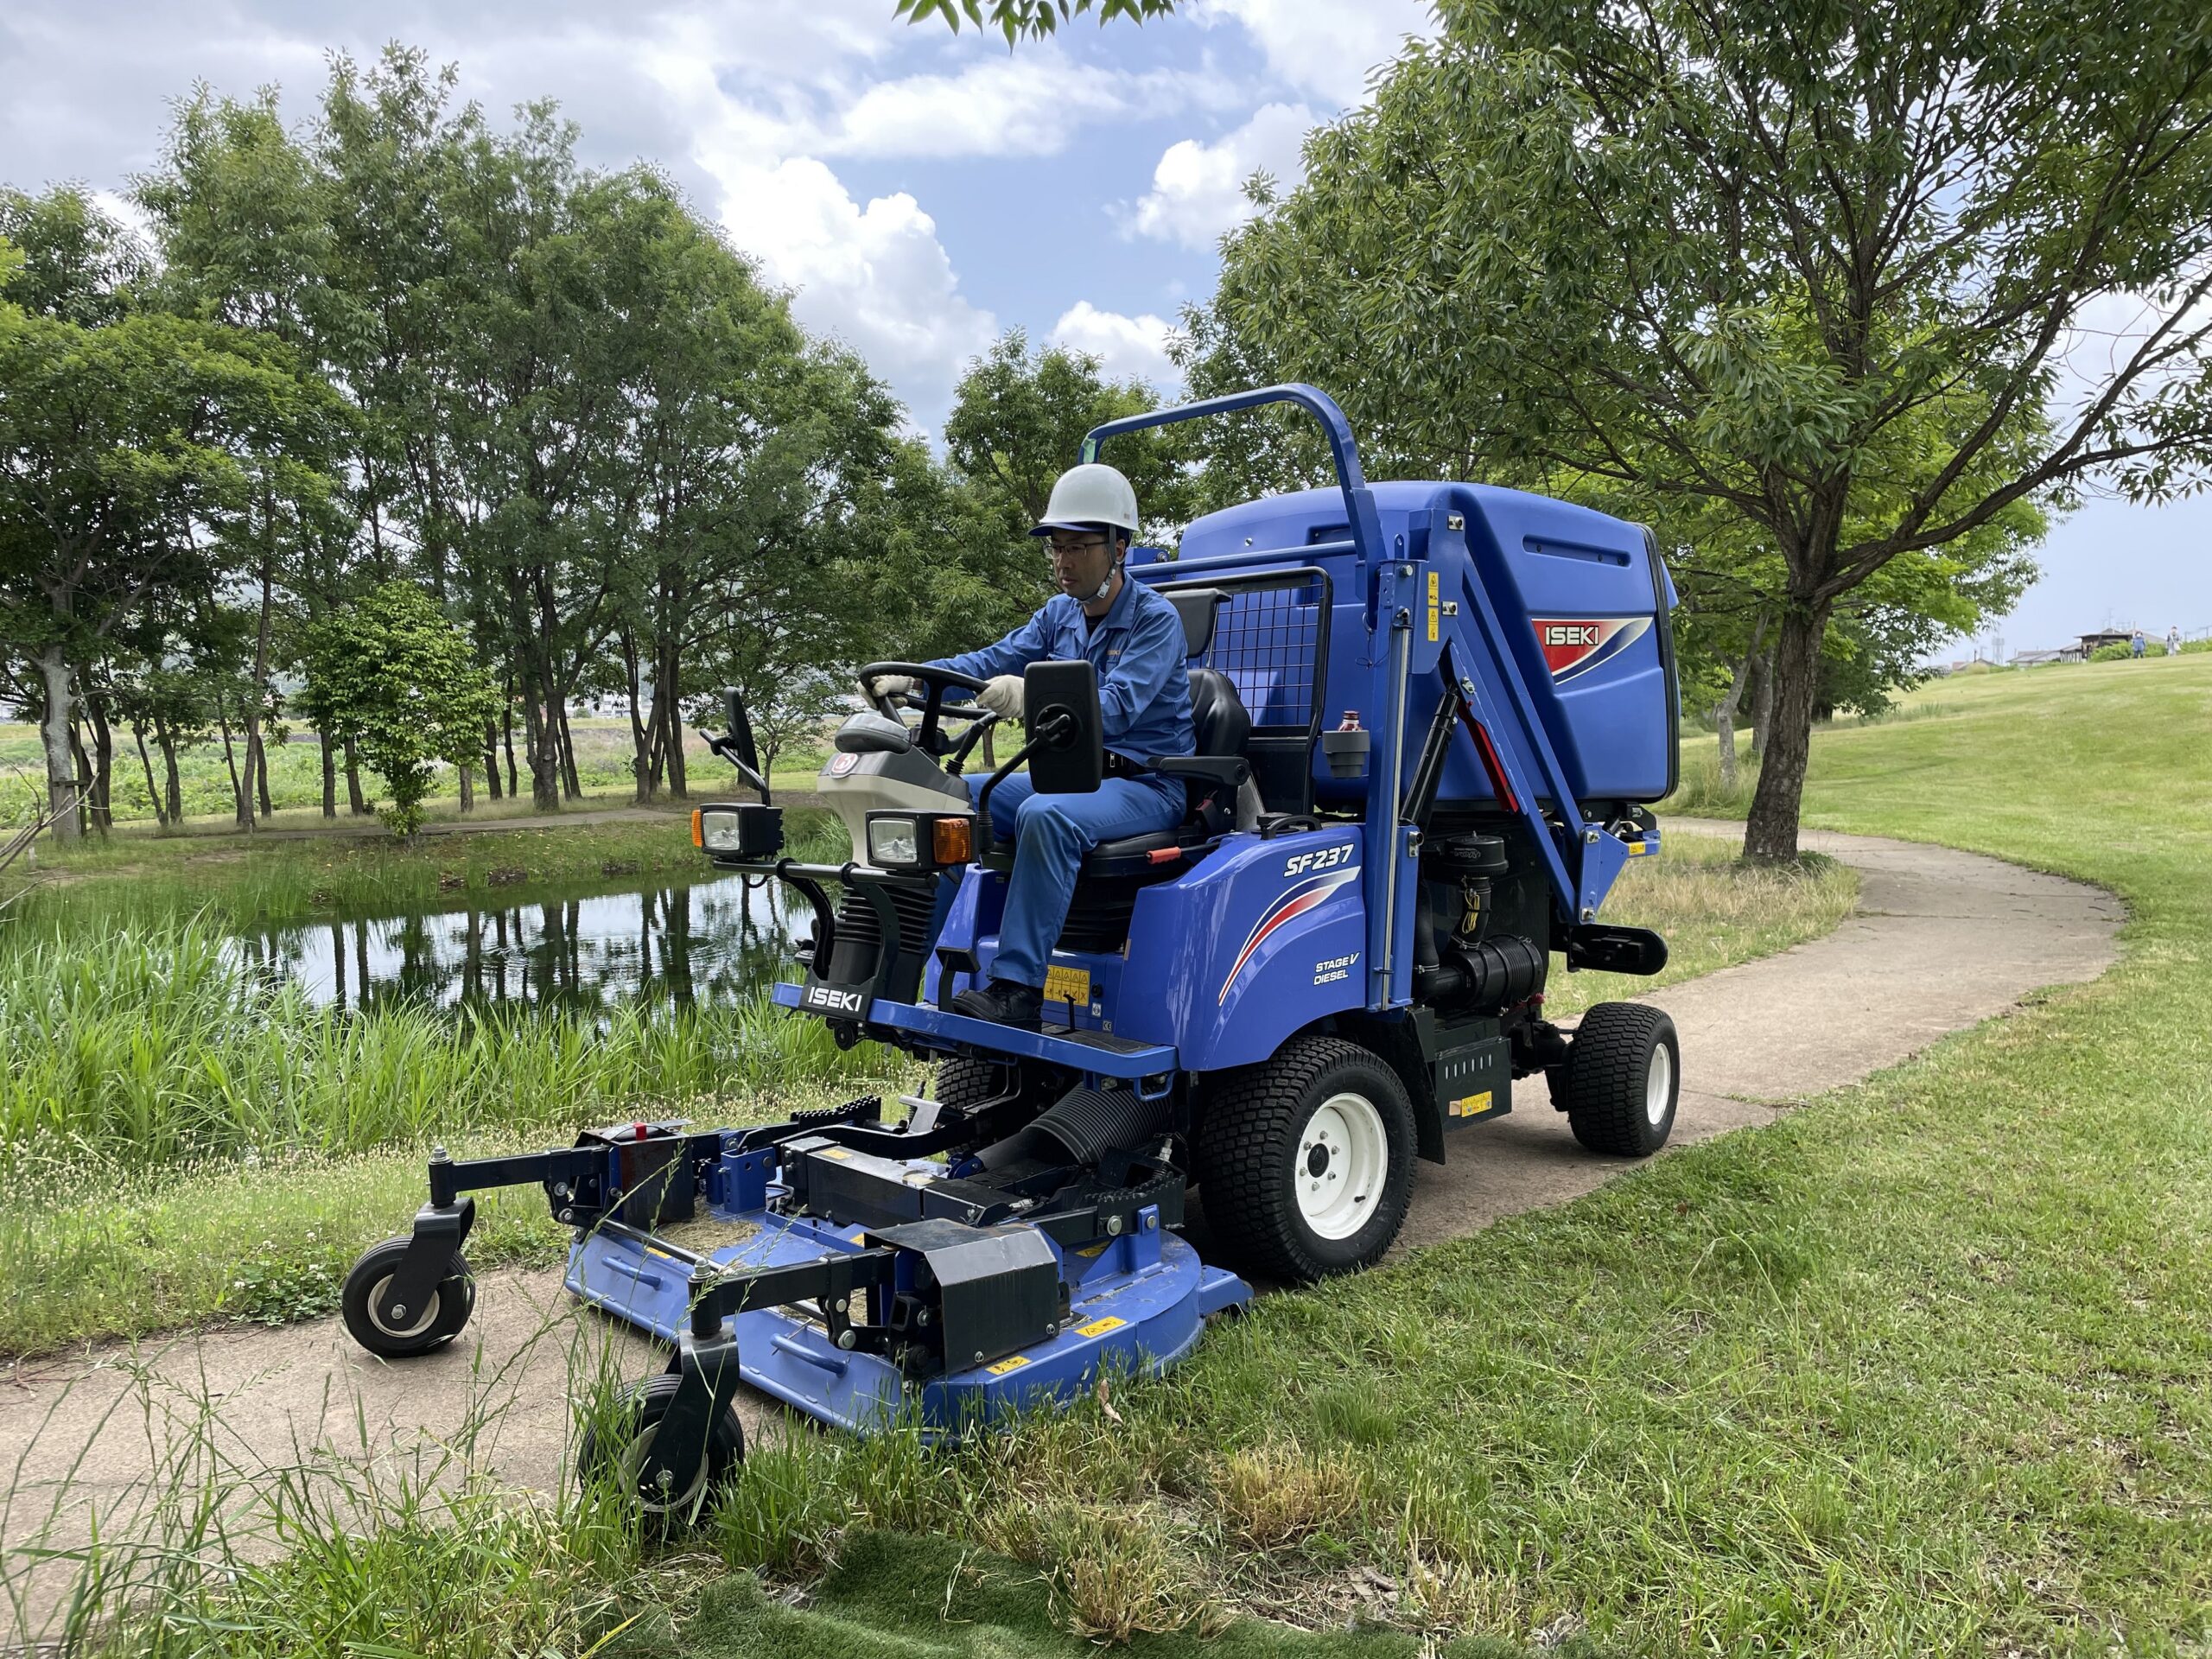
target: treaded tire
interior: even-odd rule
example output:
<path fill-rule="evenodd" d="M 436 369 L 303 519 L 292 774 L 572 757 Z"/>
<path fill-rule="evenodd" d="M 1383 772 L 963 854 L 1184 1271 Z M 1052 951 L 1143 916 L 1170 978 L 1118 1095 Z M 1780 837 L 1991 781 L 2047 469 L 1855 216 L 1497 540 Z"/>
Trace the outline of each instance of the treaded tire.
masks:
<path fill-rule="evenodd" d="M 942 1107 L 968 1109 L 990 1100 L 997 1091 L 997 1077 L 1004 1067 L 988 1061 L 965 1056 L 952 1056 L 938 1061 L 934 1083 L 935 1093 L 931 1096 Z"/>
<path fill-rule="evenodd" d="M 387 1239 L 365 1251 L 348 1273 L 341 1288 L 341 1316 L 349 1332 L 365 1351 L 387 1359 L 412 1357 L 445 1345 L 466 1325 L 473 1312 L 474 1288 L 473 1274 L 459 1251 L 450 1256 L 446 1273 L 433 1294 L 433 1305 L 419 1322 L 402 1330 L 389 1329 L 374 1315 L 373 1304 L 410 1247 L 409 1237 Z"/>
<path fill-rule="evenodd" d="M 1417 1140 L 1412 1109 L 1400 1078 L 1386 1060 L 1357 1045 L 1332 1037 L 1309 1036 L 1291 1040 L 1268 1061 L 1225 1075 L 1210 1093 L 1195 1140 L 1194 1158 L 1215 1250 L 1237 1269 L 1282 1282 L 1304 1283 L 1371 1266 L 1391 1246 L 1402 1225 L 1411 1195 Z M 1375 1109 L 1388 1150 L 1382 1177 L 1366 1221 L 1347 1236 L 1331 1238 L 1314 1230 L 1300 1204 L 1297 1189 L 1303 1133 L 1333 1096 L 1358 1096 Z"/>
<path fill-rule="evenodd" d="M 669 1528 L 688 1524 L 705 1510 L 717 1484 L 744 1459 L 745 1445 L 742 1427 L 734 1410 L 725 1407 L 711 1422 L 702 1471 L 684 1491 L 670 1498 L 645 1491 L 636 1480 L 636 1471 L 681 1384 L 679 1375 L 664 1373 L 624 1389 L 607 1420 L 588 1421 L 579 1446 L 576 1467 L 579 1481 L 587 1486 L 599 1478 L 610 1478 L 636 1497 L 649 1520 Z"/>
<path fill-rule="evenodd" d="M 1564 1065 L 1554 1069 L 1555 1103 L 1563 1106 L 1576 1139 L 1587 1149 L 1607 1155 L 1643 1158 L 1662 1148 L 1670 1135 L 1679 1098 L 1681 1068 L 1678 1039 L 1671 1020 L 1663 1011 L 1642 1003 L 1611 1002 L 1594 1005 L 1584 1015 Z M 1664 1065 L 1664 1077 L 1655 1077 L 1656 1067 Z"/>

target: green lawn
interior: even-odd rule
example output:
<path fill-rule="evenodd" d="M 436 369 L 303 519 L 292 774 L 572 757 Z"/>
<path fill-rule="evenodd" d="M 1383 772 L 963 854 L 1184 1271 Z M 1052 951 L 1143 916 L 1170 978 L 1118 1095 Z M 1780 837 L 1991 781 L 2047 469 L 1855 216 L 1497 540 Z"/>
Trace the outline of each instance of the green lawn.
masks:
<path fill-rule="evenodd" d="M 1913 700 L 1938 714 L 1824 732 L 1815 742 L 1809 823 L 1968 846 L 2111 887 L 2130 906 L 2120 965 L 1782 1121 L 1659 1160 L 1568 1207 L 1519 1217 L 1355 1281 L 1267 1299 L 1167 1379 L 937 1457 L 896 1436 L 863 1443 L 804 1432 L 757 1451 L 707 1535 L 672 1548 L 607 1543 L 604 1513 L 589 1503 L 430 1516 L 365 1548 L 333 1523 L 303 1527 L 280 1568 L 243 1567 L 227 1599 L 176 1594 L 170 1635 L 192 1651 L 579 1652 L 611 1631 L 613 1649 L 684 1656 L 1078 1653 L 1094 1635 L 1179 1655 L 1225 1629 L 1236 1644 L 1318 1650 L 1348 1644 L 1232 1621 L 1252 1611 L 1320 1630 L 1362 1621 L 1418 1632 L 1425 1652 L 1456 1637 L 1625 1654 L 2201 1653 L 2212 1635 L 2212 656 L 1955 682 Z M 771 1599 L 716 1573 L 755 1564 L 819 1597 Z M 425 1615 L 455 1585 L 482 1611 L 459 1631 Z"/>

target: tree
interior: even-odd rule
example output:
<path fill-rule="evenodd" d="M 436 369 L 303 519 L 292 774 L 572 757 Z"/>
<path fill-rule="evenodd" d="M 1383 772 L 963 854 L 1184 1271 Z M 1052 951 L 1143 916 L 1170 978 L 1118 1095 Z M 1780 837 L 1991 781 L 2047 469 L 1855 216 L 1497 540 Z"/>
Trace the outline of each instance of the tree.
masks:
<path fill-rule="evenodd" d="M 400 580 L 383 584 L 310 629 L 304 652 L 308 677 L 302 703 L 317 722 L 353 741 L 389 787 L 392 805 L 381 815 L 397 836 L 409 839 L 419 830 L 435 762 L 470 766 L 483 729 L 496 715 L 500 694 L 475 661 L 469 642 L 417 585 Z"/>
<path fill-rule="evenodd" d="M 1778 557 L 1771 729 L 1745 838 L 1750 856 L 1791 858 L 1829 622 L 1893 563 L 1964 547 L 2004 557 L 2030 530 L 2019 510 L 2068 504 L 2091 486 L 2153 500 L 2203 486 L 2212 465 L 2212 37 L 2195 5 L 2159 0 L 2088 12 L 2055 1 L 1692 5 L 1655 0 L 1600 8 L 1452 0 L 1440 40 L 1410 48 L 1378 85 L 1373 106 L 1309 139 L 1306 181 L 1229 239 L 1211 327 L 1250 361 L 1338 390 L 1378 454 L 1463 475 L 1474 471 L 1632 503 L 1653 520 L 1709 508 Z M 2067 354 L 2087 316 L 2138 313 L 2110 353 Z"/>
<path fill-rule="evenodd" d="M 963 16 L 969 24 L 981 29 L 988 21 L 1003 33 L 1010 46 L 1021 38 L 1042 39 L 1053 34 L 1061 24 L 1093 10 L 1093 0 L 899 0 L 893 14 L 912 23 L 939 16 L 957 33 Z M 1172 14 L 1175 0 L 1096 0 L 1101 24 L 1122 16 L 1140 22 L 1147 18 Z"/>
<path fill-rule="evenodd" d="M 67 840 L 82 832 L 71 744 L 80 674 L 137 607 L 166 588 L 209 586 L 219 552 L 257 493 L 275 490 L 304 499 L 320 489 L 320 475 L 298 459 L 324 406 L 320 390 L 277 341 L 142 308 L 130 289 L 101 287 L 132 263 L 121 258 L 56 258 L 55 249 L 119 246 L 126 238 L 67 188 L 41 199 L 0 193 L 0 234 L 28 254 L 0 294 L 0 639 L 35 664 L 43 693 L 41 726 L 54 834 Z M 66 268 L 73 275 L 57 286 L 39 275 Z"/>

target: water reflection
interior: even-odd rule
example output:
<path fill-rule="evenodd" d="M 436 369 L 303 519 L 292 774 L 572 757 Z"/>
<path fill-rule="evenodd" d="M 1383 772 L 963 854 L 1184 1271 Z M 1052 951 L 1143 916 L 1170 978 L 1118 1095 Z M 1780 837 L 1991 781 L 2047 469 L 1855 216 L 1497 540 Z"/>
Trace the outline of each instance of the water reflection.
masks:
<path fill-rule="evenodd" d="M 237 943 L 245 963 L 275 982 L 297 983 L 317 1004 L 356 1008 L 400 998 L 438 1006 L 516 1004 L 593 1011 L 639 1001 L 725 1001 L 758 991 L 772 979 L 787 959 L 791 925 L 805 915 L 804 905 L 775 883 L 747 890 L 742 877 L 727 877 L 702 883 L 302 925 L 243 936 Z"/>

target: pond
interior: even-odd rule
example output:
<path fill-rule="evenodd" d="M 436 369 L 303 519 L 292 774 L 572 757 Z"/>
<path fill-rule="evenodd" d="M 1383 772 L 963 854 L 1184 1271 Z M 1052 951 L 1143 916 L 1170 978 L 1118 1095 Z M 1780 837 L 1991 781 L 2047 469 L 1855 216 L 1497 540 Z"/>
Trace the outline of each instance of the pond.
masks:
<path fill-rule="evenodd" d="M 728 1001 L 755 995 L 771 982 L 789 959 L 789 942 L 810 918 L 804 902 L 776 883 L 748 887 L 745 878 L 732 876 L 696 883 L 658 885 L 630 891 L 548 897 L 296 925 L 244 934 L 237 942 L 243 961 L 273 982 L 296 984 L 317 1004 L 350 1009 L 398 999 L 441 1006 L 531 1006 L 588 1013 L 638 1001 Z"/>

